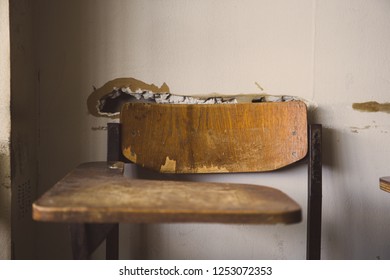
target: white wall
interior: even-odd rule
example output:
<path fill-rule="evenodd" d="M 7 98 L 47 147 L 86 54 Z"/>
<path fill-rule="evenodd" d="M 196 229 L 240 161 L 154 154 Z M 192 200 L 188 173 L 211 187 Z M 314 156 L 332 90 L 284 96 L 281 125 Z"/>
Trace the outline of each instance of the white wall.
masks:
<path fill-rule="evenodd" d="M 11 127 L 10 110 L 10 45 L 9 22 L 9 7 L 8 0 L 1 0 L 0 3 L 0 249 L 0 259 L 11 259 L 11 180 L 10 157 L 10 131 Z"/>
<path fill-rule="evenodd" d="M 332 0 L 328 1 L 301 0 L 297 1 L 238 0 L 92 1 L 56 1 L 42 0 L 36 2 L 37 45 L 39 65 L 40 125 L 40 162 L 39 193 L 43 192 L 79 162 L 91 160 L 105 160 L 105 131 L 94 128 L 106 125 L 108 119 L 93 117 L 87 113 L 86 101 L 94 86 L 100 87 L 107 81 L 120 77 L 133 77 L 159 86 L 166 81 L 172 93 L 192 95 L 215 92 L 231 94 L 260 92 L 255 83 L 259 83 L 268 93 L 294 95 L 308 99 L 319 105 L 309 118 L 324 124 L 324 190 L 323 259 L 390 259 L 390 249 L 386 242 L 390 229 L 390 221 L 386 214 L 390 209 L 390 197 L 378 189 L 378 178 L 389 173 L 386 163 L 390 152 L 387 148 L 389 126 L 386 122 L 390 116 L 384 113 L 362 113 L 352 109 L 352 103 L 373 100 L 387 103 L 390 89 L 390 37 L 388 33 L 390 22 L 390 2 L 385 0 L 365 1 Z M 173 258 L 243 258 L 300 259 L 305 258 L 305 222 L 291 226 L 175 225 L 140 226 L 124 243 L 136 251 L 122 250 L 122 257 Z M 306 208 L 306 170 L 302 166 L 273 174 L 239 175 L 218 176 L 216 180 L 268 184 L 281 187 Z M 38 245 L 51 249 L 38 251 L 37 258 L 65 258 L 70 256 L 62 226 L 40 224 L 38 228 Z M 136 236 L 142 236 L 142 245 L 133 240 Z"/>
<path fill-rule="evenodd" d="M 373 100 L 381 103 L 390 102 L 390 37 L 388 31 L 390 27 L 390 1 L 337 1 L 318 1 L 317 6 L 315 35 L 314 94 L 319 106 L 318 118 L 325 126 L 324 138 L 325 143 L 324 204 L 324 255 L 330 258 L 389 259 L 390 244 L 385 240 L 390 233 L 390 220 L 386 218 L 390 205 L 390 195 L 378 189 L 378 178 L 390 173 L 388 162 L 390 151 L 388 144 L 390 128 L 390 115 L 386 113 L 364 113 L 353 110 L 351 104 Z"/>

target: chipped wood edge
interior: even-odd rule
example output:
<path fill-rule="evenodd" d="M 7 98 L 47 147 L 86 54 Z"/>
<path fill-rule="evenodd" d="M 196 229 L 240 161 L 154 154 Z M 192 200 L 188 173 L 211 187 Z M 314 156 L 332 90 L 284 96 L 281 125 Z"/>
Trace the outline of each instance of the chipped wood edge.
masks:
<path fill-rule="evenodd" d="M 384 177 L 380 178 L 380 189 L 387 192 L 390 192 L 390 176 L 386 177 Z"/>

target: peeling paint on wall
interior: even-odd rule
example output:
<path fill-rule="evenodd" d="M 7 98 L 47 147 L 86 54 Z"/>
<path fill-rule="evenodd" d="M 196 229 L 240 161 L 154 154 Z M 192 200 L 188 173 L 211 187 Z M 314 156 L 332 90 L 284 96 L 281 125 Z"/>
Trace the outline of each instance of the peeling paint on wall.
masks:
<path fill-rule="evenodd" d="M 179 95 L 176 95 L 169 92 L 169 88 L 165 82 L 161 87 L 157 87 L 153 84 L 149 84 L 133 78 L 122 78 L 120 79 L 116 79 L 107 83 L 101 88 L 95 90 L 88 99 L 88 109 L 91 114 L 95 116 L 118 117 L 122 104 L 129 102 L 142 102 L 168 104 L 209 104 L 232 103 L 237 103 L 236 99 L 233 97 L 195 97 Z"/>
<path fill-rule="evenodd" d="M 149 91 L 155 93 L 164 93 L 169 92 L 169 87 L 165 82 L 159 87 L 153 84 L 148 84 L 144 82 L 134 78 L 118 78 L 108 82 L 98 89 L 95 89 L 89 97 L 88 96 L 87 102 L 88 112 L 92 115 L 98 117 L 104 116 L 109 117 L 116 117 L 117 113 L 102 113 L 98 110 L 101 106 L 102 101 L 109 102 L 109 99 L 115 99 L 115 93 L 115 89 L 119 89 L 123 88 L 128 89 L 132 92 L 136 93 L 138 92 L 143 93 L 141 92 Z M 119 99 L 122 101 L 112 105 L 109 107 L 119 107 L 119 108 L 112 108 L 112 112 L 116 110 L 118 112 L 121 104 L 132 98 L 131 96 L 125 96 Z"/>
<path fill-rule="evenodd" d="M 363 132 L 368 130 L 373 129 L 380 133 L 384 133 L 386 134 L 390 132 L 387 130 L 387 126 L 384 127 L 382 126 L 377 125 L 375 121 L 372 121 L 372 124 L 363 126 L 353 126 L 349 127 L 350 131 L 350 132 L 358 134 L 358 133 Z"/>
<path fill-rule="evenodd" d="M 95 126 L 97 127 L 92 127 L 91 130 L 96 131 L 106 131 L 107 130 L 107 126 Z"/>
<path fill-rule="evenodd" d="M 367 125 L 363 127 L 349 127 L 351 128 L 351 132 L 353 133 L 357 133 L 361 130 L 365 130 L 371 128 L 371 125 Z"/>
<path fill-rule="evenodd" d="M 260 94 L 239 94 L 234 96 L 216 93 L 198 96 L 190 96 L 171 94 L 168 85 L 165 83 L 160 87 L 129 77 L 131 78 L 119 78 L 108 82 L 100 88 L 95 90 L 88 98 L 87 103 L 89 113 L 94 116 L 102 117 L 118 118 L 120 113 L 120 109 L 123 104 L 127 102 L 141 102 L 167 104 L 224 104 L 252 102 L 286 102 L 296 100 L 304 101 L 309 109 L 315 107 L 313 103 L 298 97 L 283 95 L 270 95 L 263 92 Z M 100 130 L 93 127 L 92 130 Z M 256 83 L 262 91 L 264 90 Z"/>
<path fill-rule="evenodd" d="M 379 103 L 375 101 L 368 101 L 370 102 L 358 103 L 353 103 L 352 106 L 353 109 L 358 111 L 365 112 L 381 112 L 390 113 L 390 103 Z"/>

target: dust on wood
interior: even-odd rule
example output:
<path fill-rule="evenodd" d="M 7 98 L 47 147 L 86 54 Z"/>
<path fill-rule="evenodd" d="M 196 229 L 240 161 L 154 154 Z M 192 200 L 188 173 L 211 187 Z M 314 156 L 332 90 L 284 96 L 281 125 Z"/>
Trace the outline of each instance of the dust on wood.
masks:
<path fill-rule="evenodd" d="M 106 162 L 84 163 L 70 173 L 33 204 L 33 219 L 39 221 L 64 222 L 110 223 L 115 222 L 155 223 L 170 222 L 202 222 L 235 223 L 271 224 L 280 223 L 296 223 L 301 221 L 301 208 L 296 202 L 280 191 L 273 188 L 253 185 L 203 182 L 190 182 L 147 180 L 136 180 L 123 176 L 120 170 L 109 169 Z"/>

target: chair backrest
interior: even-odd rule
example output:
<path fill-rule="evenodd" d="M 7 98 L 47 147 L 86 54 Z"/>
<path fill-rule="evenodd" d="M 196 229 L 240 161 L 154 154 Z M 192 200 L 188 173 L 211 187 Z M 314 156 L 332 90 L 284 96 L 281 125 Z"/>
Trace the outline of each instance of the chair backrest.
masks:
<path fill-rule="evenodd" d="M 136 103 L 127 103 L 122 108 L 120 121 L 122 133 L 121 139 L 123 155 L 132 162 L 147 168 L 164 173 L 215 173 L 268 171 L 278 169 L 293 163 L 305 157 L 308 147 L 307 138 L 307 112 L 306 105 L 299 101 L 284 102 L 195 105 L 191 105 Z"/>

